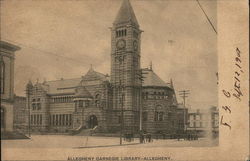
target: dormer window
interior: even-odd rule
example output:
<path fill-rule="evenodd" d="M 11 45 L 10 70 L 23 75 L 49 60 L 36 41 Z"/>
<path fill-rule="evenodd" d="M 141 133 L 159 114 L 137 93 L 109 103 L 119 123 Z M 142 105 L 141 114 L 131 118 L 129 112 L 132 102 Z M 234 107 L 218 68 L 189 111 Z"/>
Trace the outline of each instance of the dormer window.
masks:
<path fill-rule="evenodd" d="M 127 30 L 125 29 L 120 29 L 116 31 L 116 37 L 122 37 L 127 35 Z"/>

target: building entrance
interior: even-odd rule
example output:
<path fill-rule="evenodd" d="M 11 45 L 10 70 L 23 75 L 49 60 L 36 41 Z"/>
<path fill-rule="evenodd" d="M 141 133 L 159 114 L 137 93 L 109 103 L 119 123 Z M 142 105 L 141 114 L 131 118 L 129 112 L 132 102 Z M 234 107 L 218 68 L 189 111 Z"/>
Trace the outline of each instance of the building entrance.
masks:
<path fill-rule="evenodd" d="M 88 126 L 89 128 L 93 128 L 98 125 L 98 121 L 96 116 L 95 115 L 91 115 L 89 118 L 88 122 Z"/>
<path fill-rule="evenodd" d="M 5 129 L 5 111 L 1 106 L 1 131 Z"/>

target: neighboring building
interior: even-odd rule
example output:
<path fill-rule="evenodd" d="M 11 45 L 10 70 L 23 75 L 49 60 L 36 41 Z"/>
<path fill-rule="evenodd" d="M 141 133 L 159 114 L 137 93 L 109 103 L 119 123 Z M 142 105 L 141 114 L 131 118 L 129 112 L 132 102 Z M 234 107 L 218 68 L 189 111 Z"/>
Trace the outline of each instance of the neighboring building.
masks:
<path fill-rule="evenodd" d="M 18 96 L 14 96 L 14 129 L 15 131 L 19 131 L 24 133 L 27 132 L 28 124 L 28 111 L 26 107 L 26 97 Z"/>
<path fill-rule="evenodd" d="M 9 132 L 13 131 L 13 117 L 14 91 L 14 64 L 15 52 L 21 48 L 17 46 L 4 41 L 0 41 L 0 91 L 1 101 L 0 106 L 1 104 L 1 132 L 7 131 Z"/>
<path fill-rule="evenodd" d="M 218 108 L 216 107 L 212 107 L 207 110 L 195 109 L 197 110 L 190 110 L 188 114 L 188 131 L 192 131 L 197 133 L 201 136 L 211 135 L 216 136 L 218 135 L 219 127 L 219 115 Z"/>
<path fill-rule="evenodd" d="M 185 108 L 183 104 L 178 104 L 177 107 L 177 132 L 179 134 L 185 133 L 186 129 L 187 131 L 188 114 L 188 108 Z"/>
<path fill-rule="evenodd" d="M 142 129 L 151 133 L 175 133 L 177 121 L 177 104 L 173 83 L 166 83 L 157 76 L 152 69 L 141 69 L 141 52 L 141 36 L 142 30 L 140 29 L 133 10 L 129 1 L 124 0 L 111 29 L 111 76 L 105 75 L 96 71 L 91 67 L 85 75 L 79 78 L 71 79 L 64 79 L 52 81 L 46 81 L 42 83 L 37 82 L 33 85 L 31 81 L 26 85 L 28 105 L 26 109 L 30 109 L 30 125 L 32 131 L 41 132 L 67 132 L 71 130 L 85 128 L 92 128 L 96 126 L 99 132 L 104 132 L 115 133 L 121 131 L 121 124 L 123 124 L 123 133 L 135 133 Z M 142 115 L 142 122 L 140 125 L 140 111 Z M 141 78 L 145 79 L 142 82 Z M 140 110 L 142 104 L 142 111 Z"/>

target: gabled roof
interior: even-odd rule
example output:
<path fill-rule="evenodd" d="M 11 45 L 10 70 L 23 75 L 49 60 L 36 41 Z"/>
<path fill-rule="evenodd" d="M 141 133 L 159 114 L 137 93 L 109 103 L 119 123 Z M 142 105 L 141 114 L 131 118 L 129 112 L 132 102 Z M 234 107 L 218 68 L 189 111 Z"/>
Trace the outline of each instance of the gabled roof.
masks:
<path fill-rule="evenodd" d="M 139 25 L 134 12 L 132 7 L 129 1 L 130 0 L 123 0 L 123 2 L 120 8 L 115 20 L 113 24 L 116 25 L 118 24 L 131 22 L 136 25 L 139 26 Z"/>
<path fill-rule="evenodd" d="M 171 88 L 171 86 L 165 82 L 155 73 L 154 72 L 152 69 L 149 69 L 145 68 L 147 69 L 142 69 L 143 73 L 144 73 L 143 76 L 145 77 L 142 85 L 145 87 L 145 86 L 160 87 L 167 87 Z"/>
<path fill-rule="evenodd" d="M 76 90 L 75 97 L 80 98 L 93 98 L 89 91 L 83 86 L 80 86 L 76 88 Z"/>
<path fill-rule="evenodd" d="M 82 78 L 83 81 L 88 81 L 99 80 L 104 81 L 108 80 L 108 76 L 98 72 L 94 71 L 92 67 L 89 69 L 89 70 Z"/>
<path fill-rule="evenodd" d="M 108 76 L 98 72 L 94 71 L 92 67 L 91 67 L 87 73 L 83 76 L 81 78 L 67 79 L 63 79 L 51 81 L 47 81 L 43 83 L 39 83 L 35 84 L 38 85 L 46 91 L 47 91 L 47 93 L 52 95 L 61 94 L 67 94 L 71 93 L 73 94 L 75 93 L 75 89 L 80 85 L 80 86 L 93 85 L 99 84 L 104 81 L 108 81 Z"/>
<path fill-rule="evenodd" d="M 75 93 L 75 87 L 78 86 L 81 80 L 81 78 L 76 78 L 72 79 L 64 79 L 52 81 L 48 81 L 44 84 L 48 86 L 48 94 L 54 94 L 71 93 Z"/>

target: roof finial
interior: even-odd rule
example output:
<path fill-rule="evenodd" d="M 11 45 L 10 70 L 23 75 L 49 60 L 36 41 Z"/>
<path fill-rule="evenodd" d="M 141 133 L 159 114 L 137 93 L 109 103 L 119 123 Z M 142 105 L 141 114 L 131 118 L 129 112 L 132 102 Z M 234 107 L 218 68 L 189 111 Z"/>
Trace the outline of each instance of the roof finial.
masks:
<path fill-rule="evenodd" d="M 93 70 L 93 66 L 94 65 L 90 64 L 90 70 Z"/>
<path fill-rule="evenodd" d="M 154 70 L 153 69 L 152 65 L 153 67 L 152 62 L 153 61 L 150 61 L 150 70 Z"/>
<path fill-rule="evenodd" d="M 173 82 L 171 77 L 170 82 L 170 84 L 173 89 Z"/>

